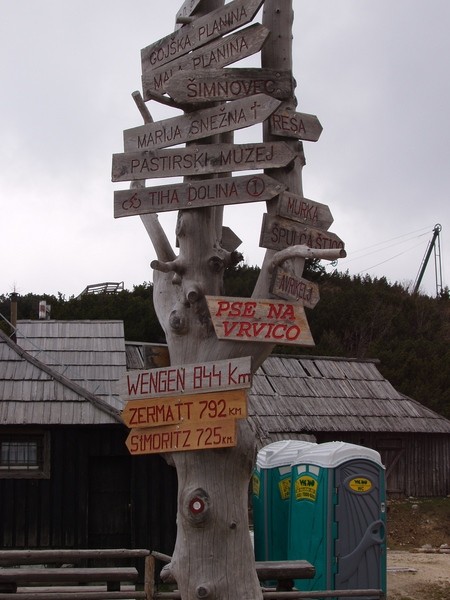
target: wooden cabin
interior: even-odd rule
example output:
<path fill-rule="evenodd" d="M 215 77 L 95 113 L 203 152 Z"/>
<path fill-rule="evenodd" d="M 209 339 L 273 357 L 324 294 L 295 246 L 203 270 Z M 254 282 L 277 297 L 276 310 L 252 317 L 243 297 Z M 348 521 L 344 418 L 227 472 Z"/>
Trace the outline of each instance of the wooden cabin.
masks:
<path fill-rule="evenodd" d="M 376 449 L 380 453 L 386 469 L 388 496 L 447 496 L 450 492 L 450 421 L 410 398 L 399 393 L 377 370 L 377 361 L 306 356 L 270 355 L 255 375 L 249 399 L 249 417 L 260 447 L 281 439 L 305 439 L 319 442 L 344 441 Z"/>
<path fill-rule="evenodd" d="M 45 321 L 18 321 L 16 344 L 0 330 L 0 514 L 0 545 L 4 548 L 104 548 L 141 547 L 172 553 L 176 531 L 176 472 L 159 456 L 130 457 L 124 442 L 128 432 L 119 417 L 124 402 L 114 392 L 114 382 L 126 371 L 126 353 L 122 321 Z"/>

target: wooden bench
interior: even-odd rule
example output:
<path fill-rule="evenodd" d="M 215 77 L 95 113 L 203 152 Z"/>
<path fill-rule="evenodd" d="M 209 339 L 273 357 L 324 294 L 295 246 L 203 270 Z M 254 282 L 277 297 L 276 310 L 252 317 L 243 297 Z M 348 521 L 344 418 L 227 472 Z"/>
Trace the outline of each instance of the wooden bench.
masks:
<path fill-rule="evenodd" d="M 121 600 L 148 599 L 147 576 L 144 577 L 144 590 L 136 590 L 139 573 L 135 566 L 121 566 L 126 562 L 144 558 L 146 570 L 150 554 L 150 550 L 107 549 L 109 550 L 26 550 L 0 551 L 0 600 L 36 600 L 54 597 L 58 600 Z M 118 566 L 73 566 L 77 563 L 106 562 Z"/>

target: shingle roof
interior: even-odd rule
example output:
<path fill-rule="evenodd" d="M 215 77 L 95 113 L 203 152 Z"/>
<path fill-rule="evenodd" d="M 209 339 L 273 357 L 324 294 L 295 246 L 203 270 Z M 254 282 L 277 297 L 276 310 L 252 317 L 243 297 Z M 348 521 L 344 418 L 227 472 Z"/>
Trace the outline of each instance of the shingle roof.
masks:
<path fill-rule="evenodd" d="M 377 361 L 318 357 L 303 357 L 284 355 L 270 355 L 254 376 L 252 389 L 249 395 L 249 415 L 252 426 L 260 439 L 267 443 L 288 437 L 296 437 L 317 432 L 353 432 L 358 431 L 419 433 L 450 433 L 450 421 L 411 399 L 401 394 L 381 375 L 376 366 Z"/>
<path fill-rule="evenodd" d="M 17 345 L 0 331 L 0 423 L 9 424 L 102 424 L 118 422 L 119 412 L 123 407 L 123 402 L 115 393 L 114 382 L 122 376 L 126 369 L 126 362 L 123 325 L 122 321 L 19 321 L 17 327 Z"/>

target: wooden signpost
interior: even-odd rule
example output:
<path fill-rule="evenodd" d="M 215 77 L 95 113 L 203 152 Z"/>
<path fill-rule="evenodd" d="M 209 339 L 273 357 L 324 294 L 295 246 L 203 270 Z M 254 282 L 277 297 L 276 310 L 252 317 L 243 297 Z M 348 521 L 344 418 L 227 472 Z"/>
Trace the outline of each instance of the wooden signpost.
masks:
<path fill-rule="evenodd" d="M 277 214 L 282 217 L 296 221 L 320 229 L 328 230 L 334 219 L 328 206 L 308 199 L 290 192 L 286 191 L 279 195 L 277 206 Z"/>
<path fill-rule="evenodd" d="M 314 115 L 289 111 L 282 108 L 273 114 L 270 119 L 270 130 L 272 134 L 284 137 L 294 138 L 306 141 L 317 141 L 319 138 L 323 129 L 317 117 Z"/>
<path fill-rule="evenodd" d="M 218 134 L 248 127 L 262 122 L 266 119 L 277 109 L 281 102 L 265 94 L 257 94 L 250 97 L 237 100 L 211 108 L 201 110 L 164 120 L 129 129 L 124 131 L 124 152 L 130 152 L 140 150 L 152 150 L 176 145 Z"/>
<path fill-rule="evenodd" d="M 114 191 L 114 217 L 118 218 L 128 216 L 177 210 L 210 206 L 229 205 L 269 200 L 281 192 L 284 186 L 269 176 L 262 174 L 217 178 L 213 180 L 193 181 L 168 185 Z"/>
<path fill-rule="evenodd" d="M 264 214 L 260 240 L 260 246 L 266 248 L 277 250 L 282 250 L 286 248 L 298 245 L 305 245 L 311 248 L 318 249 L 344 249 L 344 243 L 336 234 L 319 229 L 314 229 L 284 218 Z"/>
<path fill-rule="evenodd" d="M 302 304 L 287 303 L 269 299 L 266 300 L 207 296 L 206 299 L 216 334 L 219 339 L 285 344 L 309 346 L 313 346 L 314 342 L 307 321 Z"/>
<path fill-rule="evenodd" d="M 197 18 L 194 22 L 148 46 L 141 51 L 142 69 L 143 73 L 162 66 L 220 37 L 225 35 L 250 22 L 254 17 L 265 0 L 234 0 L 202 17 Z"/>
<path fill-rule="evenodd" d="M 300 302 L 305 306 L 309 308 L 314 308 L 320 299 L 319 292 L 319 286 L 316 284 L 279 267 L 274 270 L 270 290 L 271 293 L 280 298 L 294 302 Z"/>
<path fill-rule="evenodd" d="M 178 11 L 175 18 L 176 23 L 181 25 L 180 21 L 184 20 L 183 19 L 191 16 L 202 1 L 203 0 L 185 0 L 185 1 Z"/>
<path fill-rule="evenodd" d="M 297 154 L 284 142 L 273 142 L 271 143 L 237 144 L 207 145 L 192 145 L 187 148 L 122 153 L 113 155 L 112 181 L 130 181 L 154 178 L 212 174 L 234 171 L 274 168 L 285 166 L 292 162 Z"/>
<path fill-rule="evenodd" d="M 132 429 L 127 437 L 126 445 L 131 455 L 156 454 L 171 452 L 220 448 L 236 446 L 236 419 L 229 419 L 220 421 L 204 422 L 200 425 L 194 424 L 169 425 L 156 428 L 140 429 Z"/>
<path fill-rule="evenodd" d="M 243 357 L 238 359 L 228 359 L 195 364 L 188 364 L 180 366 L 170 366 L 157 369 L 129 371 L 120 379 L 117 385 L 117 391 L 124 400 L 136 400 L 193 393 L 198 394 L 222 390 L 242 389 L 251 387 L 251 357 Z"/>
<path fill-rule="evenodd" d="M 134 401 L 128 402 L 122 413 L 122 418 L 125 425 L 131 428 L 158 427 L 177 424 L 200 424 L 204 422 L 217 422 L 230 419 L 247 417 L 247 394 L 244 389 L 230 391 L 183 395 Z"/>
<path fill-rule="evenodd" d="M 230 68 L 226 69 L 210 69 L 203 71 L 189 70 L 179 71 L 170 78 L 165 86 L 167 93 L 177 102 L 181 104 L 201 104 L 238 99 L 262 93 L 281 100 L 291 97 L 293 92 L 293 83 L 292 74 L 288 71 L 277 71 L 269 69 L 249 68 Z M 288 125 L 292 131 L 293 124 Z M 280 116 L 279 121 L 283 121 Z M 275 114 L 279 114 L 278 110 Z"/>
<path fill-rule="evenodd" d="M 157 69 L 143 72 L 142 79 L 144 100 L 150 100 L 154 92 L 161 94 L 165 92 L 165 88 L 172 76 L 181 70 L 192 71 L 200 71 L 204 69 L 223 67 L 259 52 L 270 33 L 268 29 L 259 24 L 254 24 L 234 34 L 229 35 L 192 52 Z"/>

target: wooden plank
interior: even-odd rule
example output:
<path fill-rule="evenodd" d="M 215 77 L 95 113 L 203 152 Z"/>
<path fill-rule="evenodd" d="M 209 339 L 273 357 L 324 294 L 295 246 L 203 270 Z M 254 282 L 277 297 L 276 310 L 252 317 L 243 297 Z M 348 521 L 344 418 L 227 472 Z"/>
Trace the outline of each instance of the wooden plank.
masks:
<path fill-rule="evenodd" d="M 227 69 L 208 69 L 204 71 L 186 70 L 177 72 L 170 78 L 165 87 L 166 92 L 178 103 L 203 104 L 210 102 L 233 100 L 262 93 L 281 100 L 289 99 L 294 94 L 294 84 L 292 74 L 288 71 L 278 71 L 270 69 L 250 68 L 229 68 Z M 278 109 L 275 114 L 279 113 Z"/>
<path fill-rule="evenodd" d="M 144 591 L 129 590 L 115 591 L 88 591 L 90 592 L 81 591 L 77 593 L 73 591 L 65 592 L 60 591 L 53 594 L 47 594 L 36 589 L 32 592 L 23 592 L 12 594 L 7 594 L 0 593 L 0 600 L 47 600 L 52 597 L 58 600 L 126 600 L 139 599 L 148 600 Z M 83 586 L 78 588 L 83 591 Z"/>
<path fill-rule="evenodd" d="M 242 240 L 228 227 L 222 225 L 222 235 L 221 244 L 222 248 L 223 248 L 229 252 L 232 252 L 238 248 L 242 244 Z"/>
<path fill-rule="evenodd" d="M 194 12 L 203 0 L 185 0 L 180 8 L 176 14 L 176 22 L 181 18 L 190 17 Z"/>
<path fill-rule="evenodd" d="M 132 429 L 127 437 L 126 445 L 131 455 L 156 454 L 170 452 L 231 447 L 236 446 L 236 419 L 229 419 L 218 422 L 214 421 L 200 425 L 170 425 L 156 428 L 140 429 Z"/>
<path fill-rule="evenodd" d="M 299 304 L 287 303 L 270 299 L 265 300 L 228 297 L 205 296 L 217 337 L 221 339 L 245 341 L 255 341 L 271 343 L 310 346 L 314 345 L 307 321 L 303 306 Z"/>
<path fill-rule="evenodd" d="M 65 582 L 122 581 L 136 581 L 138 577 L 138 573 L 135 567 L 88 568 L 80 568 L 75 568 L 12 568 L 4 568 L 0 569 L 0 582 L 34 583 L 57 582 Z"/>
<path fill-rule="evenodd" d="M 281 580 L 288 579 L 312 579 L 315 575 L 315 569 L 313 565 L 305 560 L 288 560 L 284 561 L 256 561 L 256 569 L 258 578 L 262 580 L 273 579 Z"/>
<path fill-rule="evenodd" d="M 321 229 L 327 230 L 334 220 L 330 210 L 327 205 L 313 201 L 285 190 L 279 197 L 276 211 L 279 216 Z"/>
<path fill-rule="evenodd" d="M 218 106 L 188 113 L 175 117 L 133 128 L 124 131 L 124 152 L 143 150 L 152 150 L 176 145 L 222 133 L 245 128 L 262 122 L 267 119 L 276 108 L 280 105 L 280 101 L 264 94 L 257 94 L 250 97 L 237 100 Z"/>
<path fill-rule="evenodd" d="M 282 167 L 287 165 L 295 159 L 296 153 L 284 142 L 233 144 L 192 145 L 187 148 L 166 149 L 153 151 L 132 152 L 113 155 L 112 176 L 112 181 L 129 181 L 154 178 L 171 177 L 177 177 L 189 175 L 201 175 L 236 171 Z"/>
<path fill-rule="evenodd" d="M 244 389 L 175 396 L 160 398 L 150 398 L 143 400 L 137 400 L 128 402 L 123 411 L 122 418 L 126 426 L 132 428 L 147 428 L 178 424 L 187 425 L 201 425 L 205 422 L 215 421 L 219 422 L 229 419 L 247 417 L 247 393 Z"/>
<path fill-rule="evenodd" d="M 318 249 L 344 249 L 344 242 L 337 235 L 320 229 L 316 229 L 301 225 L 290 220 L 264 214 L 259 246 L 266 248 L 276 250 L 280 250 L 297 245 L 305 245 L 311 248 Z"/>
<path fill-rule="evenodd" d="M 198 18 L 192 23 L 175 32 L 170 34 L 141 50 L 142 72 L 158 68 L 208 43 L 249 23 L 254 17 L 265 0 L 234 0 L 204 16 Z"/>
<path fill-rule="evenodd" d="M 227 36 L 209 44 L 162 67 L 142 74 L 143 94 L 144 101 L 152 98 L 152 92 L 163 93 L 168 82 L 173 75 L 181 70 L 196 71 L 221 67 L 228 65 L 259 52 L 270 32 L 267 28 L 259 24 L 254 24 L 234 34 Z"/>
<path fill-rule="evenodd" d="M 117 383 L 117 393 L 125 400 L 137 400 L 152 397 L 152 398 L 170 396 L 177 394 L 199 394 L 221 390 L 242 389 L 251 387 L 252 378 L 250 357 L 242 357 L 228 359 L 155 369 L 136 371 L 128 371 Z"/>
<path fill-rule="evenodd" d="M 265 174 L 255 174 L 242 176 L 217 178 L 212 180 L 192 181 L 162 186 L 147 187 L 114 191 L 114 217 L 117 218 L 129 216 L 201 207 L 237 204 L 268 200 L 274 197 L 282 191 L 285 186 Z"/>
<path fill-rule="evenodd" d="M 269 122 L 270 126 L 270 132 L 274 135 L 293 138 L 308 141 L 316 142 L 319 138 L 323 129 L 318 119 L 315 115 L 295 112 L 291 110 L 287 110 L 282 107 L 272 115 Z"/>
<path fill-rule="evenodd" d="M 320 298 L 318 285 L 279 267 L 274 270 L 270 287 L 270 292 L 276 296 L 283 299 L 293 301 L 301 301 L 305 307 L 314 308 L 318 302 Z"/>
<path fill-rule="evenodd" d="M 141 558 L 149 555 L 150 551 L 146 549 L 76 549 L 72 550 L 62 549 L 56 550 L 0 550 L 0 565 L 13 565 L 59 563 L 69 563 L 91 559 L 116 559 Z"/>

